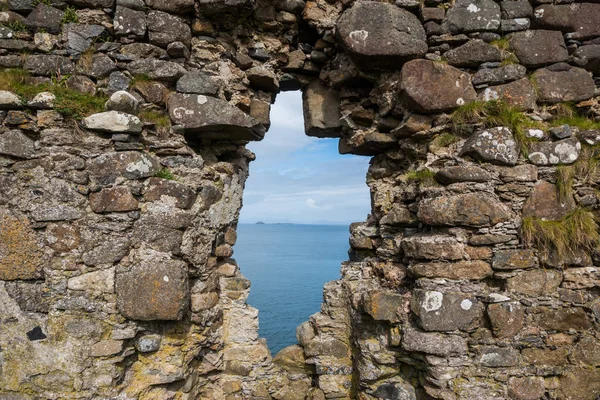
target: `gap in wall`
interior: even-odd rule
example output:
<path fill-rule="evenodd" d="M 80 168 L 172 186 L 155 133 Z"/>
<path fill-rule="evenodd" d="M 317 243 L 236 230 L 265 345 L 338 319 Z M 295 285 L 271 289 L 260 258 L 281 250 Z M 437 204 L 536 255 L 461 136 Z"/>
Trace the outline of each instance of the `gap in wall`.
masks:
<path fill-rule="evenodd" d="M 319 139 L 305 136 L 301 91 L 280 93 L 271 111 L 271 127 L 264 140 L 246 146 L 258 157 L 250 164 L 250 176 L 246 183 L 243 206 L 238 227 L 238 238 L 234 255 L 243 273 L 252 283 L 248 303 L 259 310 L 260 336 L 267 339 L 267 344 L 274 355 L 282 348 L 296 343 L 295 328 L 321 308 L 323 284 L 339 278 L 340 264 L 347 259 L 349 224 L 356 221 L 364 221 L 370 210 L 370 194 L 365 179 L 370 158 L 338 154 L 338 139 Z"/>

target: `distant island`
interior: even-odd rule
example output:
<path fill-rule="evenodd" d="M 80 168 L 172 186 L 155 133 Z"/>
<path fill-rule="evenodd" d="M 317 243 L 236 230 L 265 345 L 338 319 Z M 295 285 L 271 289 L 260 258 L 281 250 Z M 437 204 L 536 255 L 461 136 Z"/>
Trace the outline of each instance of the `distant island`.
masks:
<path fill-rule="evenodd" d="M 262 221 L 258 221 L 257 223 L 256 221 L 256 224 L 261 225 L 266 224 Z"/>

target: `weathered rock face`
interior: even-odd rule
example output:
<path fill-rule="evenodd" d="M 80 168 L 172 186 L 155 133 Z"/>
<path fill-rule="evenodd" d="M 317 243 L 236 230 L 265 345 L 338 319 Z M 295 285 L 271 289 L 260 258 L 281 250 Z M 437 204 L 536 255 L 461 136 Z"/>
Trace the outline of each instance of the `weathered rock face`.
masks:
<path fill-rule="evenodd" d="M 598 323 L 600 316 L 598 254 L 576 244 L 595 238 L 599 206 L 596 144 L 600 143 L 597 81 L 600 42 L 598 4 L 484 0 L 367 2 L 311 0 L 258 1 L 252 0 L 84 0 L 54 1 L 8 0 L 0 16 L 0 350 L 0 398 L 253 399 L 595 399 L 598 395 Z M 313 136 L 339 138 L 340 152 L 373 156 L 367 176 L 373 209 L 366 222 L 351 224 L 349 260 L 342 265 L 340 280 L 325 284 L 322 309 L 297 329 L 298 343 L 273 356 L 258 333 L 258 311 L 245 303 L 251 286 L 233 258 L 243 189 L 254 154 L 245 149 L 245 141 L 261 139 L 270 123 L 270 107 L 279 91 L 302 90 L 306 133 Z M 568 228 L 576 248 L 563 257 L 553 251 L 552 239 Z M 524 233 L 537 223 L 548 230 Z"/>
<path fill-rule="evenodd" d="M 264 126 L 240 110 L 222 100 L 202 95 L 182 94 L 174 94 L 169 97 L 168 105 L 170 118 L 174 123 L 183 127 L 187 133 L 197 135 L 201 138 L 229 140 L 261 140 L 264 136 L 265 130 Z"/>
<path fill-rule="evenodd" d="M 458 69 L 443 64 L 425 60 L 415 60 L 405 64 L 402 69 L 401 76 L 401 97 L 408 107 L 417 111 L 427 113 L 445 111 L 454 109 L 475 99 L 476 94 L 472 86 L 470 76 Z"/>
<path fill-rule="evenodd" d="M 417 58 L 423 57 L 427 51 L 426 36 L 422 25 L 412 13 L 390 4 L 375 2 L 358 2 L 343 13 L 337 23 L 337 32 L 339 39 L 346 50 L 360 68 L 368 69 L 387 68 L 396 68 L 404 62 Z"/>

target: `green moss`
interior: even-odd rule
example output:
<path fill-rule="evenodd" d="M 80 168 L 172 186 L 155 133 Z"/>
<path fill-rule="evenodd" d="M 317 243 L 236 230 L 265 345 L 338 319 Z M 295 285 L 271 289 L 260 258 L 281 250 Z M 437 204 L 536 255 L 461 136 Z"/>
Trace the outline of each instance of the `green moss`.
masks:
<path fill-rule="evenodd" d="M 156 177 L 169 180 L 176 180 L 176 178 L 174 174 L 168 169 L 167 168 L 163 168 L 155 174 L 155 178 Z"/>
<path fill-rule="evenodd" d="M 141 82 L 149 82 L 154 80 L 149 76 L 145 74 L 137 74 L 133 76 L 133 78 L 130 83 L 130 87 L 132 87 Z"/>
<path fill-rule="evenodd" d="M 435 172 L 434 172 L 427 168 L 422 168 L 424 169 L 410 171 L 404 174 L 402 177 L 405 181 L 410 182 L 418 183 L 424 186 L 433 186 L 437 184 L 437 182 L 435 179 Z"/>
<path fill-rule="evenodd" d="M 63 19 L 62 17 L 61 24 L 73 23 L 77 23 L 78 21 L 77 9 L 73 7 L 67 7 L 64 12 Z"/>
<path fill-rule="evenodd" d="M 47 91 L 52 93 L 57 97 L 54 103 L 56 111 L 66 116 L 80 119 L 88 115 L 104 111 L 104 105 L 107 99 L 105 96 L 99 94 L 93 95 L 87 94 L 83 94 L 68 88 L 65 83 L 67 77 L 57 78 L 52 79 L 51 83 L 36 84 L 27 71 L 18 69 L 5 69 L 0 71 L 0 90 L 6 90 L 14 92 L 26 100 L 30 100 L 36 95 L 41 92 Z"/>
<path fill-rule="evenodd" d="M 600 242 L 600 236 L 596 222 L 592 213 L 582 208 L 578 208 L 560 220 L 554 221 L 548 221 L 533 217 L 524 218 L 522 228 L 522 236 L 525 243 L 531 246 L 535 246 L 543 253 L 548 255 L 554 252 L 560 258 L 576 254 L 581 251 L 586 252 L 591 252 L 595 250 Z"/>

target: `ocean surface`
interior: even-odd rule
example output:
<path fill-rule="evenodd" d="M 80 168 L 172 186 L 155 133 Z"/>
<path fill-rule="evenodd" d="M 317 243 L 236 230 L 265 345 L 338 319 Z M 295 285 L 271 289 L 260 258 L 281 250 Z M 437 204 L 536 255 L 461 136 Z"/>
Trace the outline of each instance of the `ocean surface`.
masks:
<path fill-rule="evenodd" d="M 349 239 L 348 226 L 334 225 L 255 224 L 238 224 L 238 241 L 234 248 L 234 256 L 244 276 L 251 281 L 251 291 L 247 302 L 259 310 L 259 335 L 266 339 L 273 355 L 283 348 L 296 343 L 295 328 L 321 309 L 323 285 L 329 281 L 339 279 L 341 263 L 348 259 Z"/>

